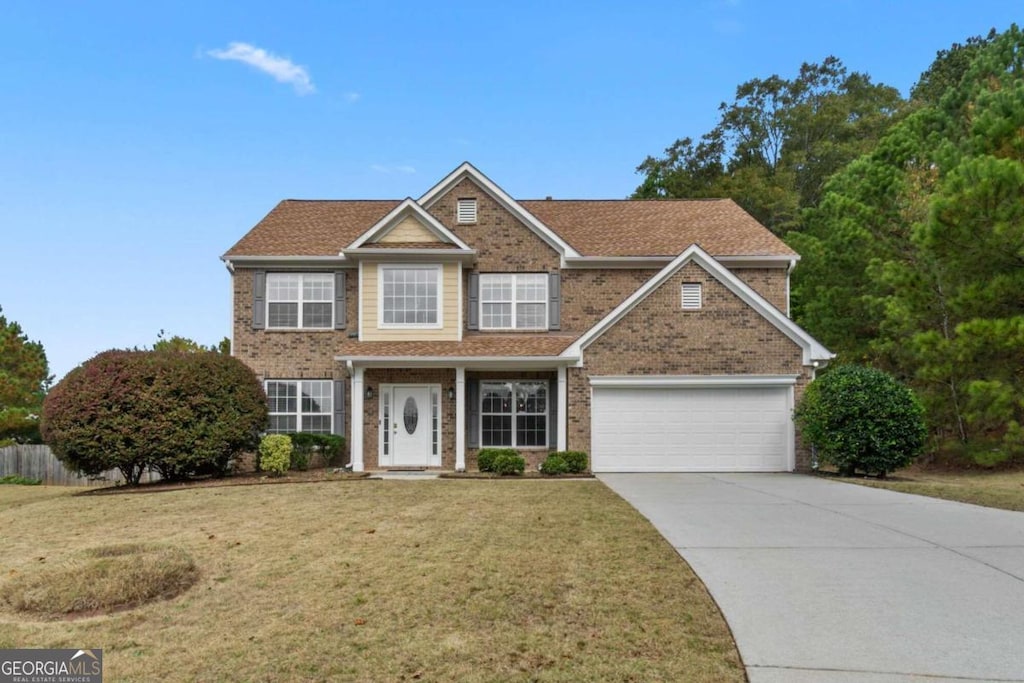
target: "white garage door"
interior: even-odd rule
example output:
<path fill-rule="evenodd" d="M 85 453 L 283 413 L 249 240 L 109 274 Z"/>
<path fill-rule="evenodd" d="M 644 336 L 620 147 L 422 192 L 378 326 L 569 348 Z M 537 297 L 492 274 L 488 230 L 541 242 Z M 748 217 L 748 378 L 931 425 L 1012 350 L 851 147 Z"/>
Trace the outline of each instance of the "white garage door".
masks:
<path fill-rule="evenodd" d="M 791 417 L 792 386 L 771 386 L 710 388 L 670 387 L 649 388 L 594 386 L 592 406 L 592 469 L 598 472 L 658 472 L 786 471 L 792 469 L 793 435 Z"/>

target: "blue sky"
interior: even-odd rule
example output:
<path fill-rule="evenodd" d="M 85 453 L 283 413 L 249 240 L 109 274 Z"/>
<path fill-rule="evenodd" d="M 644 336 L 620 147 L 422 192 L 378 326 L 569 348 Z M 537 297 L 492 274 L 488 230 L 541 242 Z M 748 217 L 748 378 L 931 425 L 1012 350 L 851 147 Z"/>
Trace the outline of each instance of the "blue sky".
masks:
<path fill-rule="evenodd" d="M 640 181 L 633 169 L 649 154 L 658 154 L 678 137 L 698 136 L 715 124 L 718 103 L 732 99 L 737 84 L 754 77 L 794 75 L 801 63 L 836 55 L 849 67 L 906 93 L 940 48 L 1019 20 L 1020 1 L 846 2 L 688 1 L 666 2 L 289 2 L 6 2 L 0 10 L 0 307 L 45 347 L 56 378 L 101 350 L 151 344 L 161 329 L 212 344 L 230 333 L 229 276 L 218 258 L 282 198 L 399 198 L 419 195 L 464 160 L 469 160 L 515 197 L 626 197 Z"/>

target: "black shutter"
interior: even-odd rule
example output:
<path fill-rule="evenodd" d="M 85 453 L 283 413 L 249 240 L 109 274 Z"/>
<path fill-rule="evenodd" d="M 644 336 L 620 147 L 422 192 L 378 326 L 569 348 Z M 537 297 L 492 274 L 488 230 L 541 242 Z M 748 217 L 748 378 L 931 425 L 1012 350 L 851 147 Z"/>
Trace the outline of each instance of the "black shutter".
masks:
<path fill-rule="evenodd" d="M 332 433 L 336 435 L 344 437 L 345 433 L 345 380 L 335 380 L 333 383 L 333 410 L 334 416 Z"/>
<path fill-rule="evenodd" d="M 548 418 L 547 425 L 548 447 L 552 450 L 557 450 L 558 445 L 557 438 L 558 413 L 559 409 L 558 396 L 557 392 L 558 386 L 558 378 L 549 380 L 548 387 Z"/>
<path fill-rule="evenodd" d="M 560 286 L 560 272 L 549 273 L 549 310 L 549 319 L 548 330 L 561 330 L 560 319 L 561 295 Z"/>
<path fill-rule="evenodd" d="M 334 328 L 337 330 L 344 330 L 347 325 L 346 292 L 346 275 L 345 271 L 336 271 L 334 274 L 334 286 L 335 290 L 334 295 L 334 307 L 335 323 Z"/>
<path fill-rule="evenodd" d="M 469 274 L 468 311 L 467 330 L 479 330 L 479 273 L 474 272 Z"/>
<path fill-rule="evenodd" d="M 253 294 L 252 325 L 253 329 L 264 329 L 266 326 L 266 272 L 262 270 L 255 270 L 253 276 Z"/>
<path fill-rule="evenodd" d="M 479 424 L 480 410 L 480 388 L 478 379 L 466 379 L 465 385 L 466 393 L 466 434 L 467 447 L 472 448 L 479 448 L 480 444 Z"/>

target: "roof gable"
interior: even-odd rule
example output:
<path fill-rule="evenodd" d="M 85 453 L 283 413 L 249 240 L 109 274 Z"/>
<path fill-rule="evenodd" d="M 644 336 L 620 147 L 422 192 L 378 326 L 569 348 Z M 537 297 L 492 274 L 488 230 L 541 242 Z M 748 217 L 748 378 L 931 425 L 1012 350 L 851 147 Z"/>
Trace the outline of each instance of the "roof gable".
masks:
<path fill-rule="evenodd" d="M 696 263 L 745 303 L 778 329 L 802 349 L 804 365 L 812 365 L 815 361 L 828 361 L 835 356 L 820 343 L 697 245 L 690 246 L 619 305 L 593 326 L 564 351 L 563 355 L 581 357 L 585 348 L 620 321 L 643 300 L 689 263 Z"/>
<path fill-rule="evenodd" d="M 423 229 L 419 239 L 414 241 L 418 244 L 423 243 L 422 234 L 432 235 L 435 239 L 432 241 L 448 244 L 453 248 L 467 250 L 472 249 L 446 227 L 429 214 L 421 205 L 411 198 L 406 198 L 387 214 L 373 225 L 349 245 L 346 250 L 357 249 L 365 244 L 394 242 L 399 243 L 406 240 L 387 240 L 388 236 L 399 226 L 407 223 L 410 219 L 417 222 Z"/>
<path fill-rule="evenodd" d="M 464 162 L 424 194 L 417 202 L 423 207 L 428 208 L 467 177 L 470 179 L 500 205 L 537 234 L 563 257 L 580 257 L 579 253 L 557 233 L 538 219 L 481 172 L 468 162 Z"/>

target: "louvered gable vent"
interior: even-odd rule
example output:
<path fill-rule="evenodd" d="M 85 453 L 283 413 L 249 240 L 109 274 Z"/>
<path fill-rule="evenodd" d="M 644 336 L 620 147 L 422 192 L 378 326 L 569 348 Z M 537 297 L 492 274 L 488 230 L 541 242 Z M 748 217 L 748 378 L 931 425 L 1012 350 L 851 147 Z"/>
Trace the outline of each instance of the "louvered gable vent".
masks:
<path fill-rule="evenodd" d="M 700 283 L 684 283 L 682 286 L 682 310 L 698 310 L 702 308 L 702 287 Z"/>
<path fill-rule="evenodd" d="M 457 200 L 457 223 L 477 223 L 477 200 L 474 198 L 461 198 Z"/>

